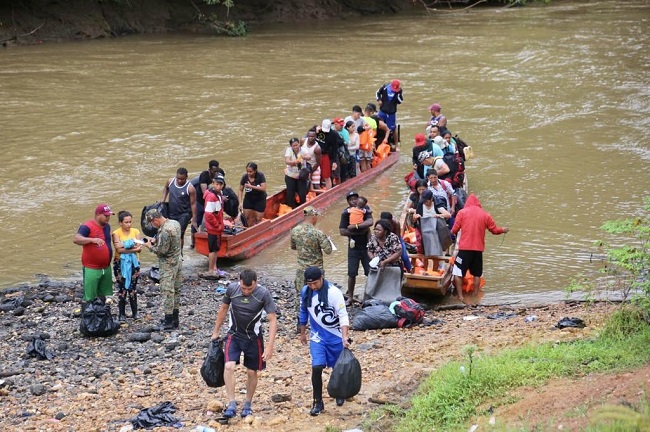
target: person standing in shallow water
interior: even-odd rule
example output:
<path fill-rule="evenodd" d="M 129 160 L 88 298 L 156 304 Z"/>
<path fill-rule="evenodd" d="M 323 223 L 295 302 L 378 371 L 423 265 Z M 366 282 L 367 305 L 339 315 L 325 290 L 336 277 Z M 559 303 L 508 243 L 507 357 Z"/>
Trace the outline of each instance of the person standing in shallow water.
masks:
<path fill-rule="evenodd" d="M 134 320 L 138 319 L 137 292 L 137 284 L 140 272 L 140 264 L 138 258 L 142 246 L 134 241 L 143 239 L 138 229 L 132 227 L 132 215 L 127 211 L 119 211 L 118 216 L 120 227 L 113 231 L 112 236 L 114 246 L 116 251 L 113 266 L 113 270 L 118 286 L 118 318 L 120 322 L 124 322 L 126 318 L 125 310 L 127 297 L 131 308 L 132 316 Z"/>
<path fill-rule="evenodd" d="M 180 293 L 182 282 L 182 275 L 181 271 L 182 263 L 181 253 L 182 249 L 181 225 L 175 220 L 165 218 L 158 209 L 152 209 L 146 212 L 146 221 L 158 230 L 156 238 L 144 244 L 153 253 L 159 257 L 160 283 L 164 306 L 164 318 L 162 322 L 164 331 L 179 328 L 179 315 Z"/>
<path fill-rule="evenodd" d="M 112 284 L 112 276 L 110 266 L 112 253 L 110 225 L 109 226 L 110 216 L 114 214 L 106 203 L 96 206 L 94 218 L 81 225 L 73 238 L 73 243 L 83 247 L 82 256 L 84 296 L 82 301 L 89 302 L 98 297 L 103 299 L 113 293 Z"/>

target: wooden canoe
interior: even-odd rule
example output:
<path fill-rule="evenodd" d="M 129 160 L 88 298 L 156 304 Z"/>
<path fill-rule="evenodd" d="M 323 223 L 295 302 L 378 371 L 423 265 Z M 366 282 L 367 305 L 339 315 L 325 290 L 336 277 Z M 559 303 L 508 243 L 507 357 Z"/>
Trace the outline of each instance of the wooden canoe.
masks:
<path fill-rule="evenodd" d="M 303 219 L 303 210 L 307 205 L 312 206 L 319 210 L 324 210 L 337 200 L 346 195 L 349 191 L 358 189 L 395 164 L 400 159 L 400 151 L 392 152 L 375 167 L 350 179 L 339 185 L 318 195 L 290 212 L 277 216 L 280 205 L 285 203 L 286 189 L 280 191 L 267 198 L 264 220 L 258 224 L 234 235 L 222 235 L 222 243 L 218 254 L 218 258 L 226 258 L 232 260 L 244 260 L 257 254 L 272 242 L 288 232 Z M 202 255 L 209 256 L 206 232 L 195 233 L 195 250 Z"/>
<path fill-rule="evenodd" d="M 404 274 L 404 282 L 402 288 L 403 295 L 414 294 L 436 296 L 445 296 L 450 289 L 453 279 L 452 271 L 454 266 L 450 264 L 451 256 L 427 256 L 419 254 L 409 254 L 412 266 L 412 272 Z M 407 212 L 408 196 L 403 211 L 400 217 L 400 224 L 403 233 L 409 229 L 407 222 Z M 465 175 L 463 189 L 468 190 L 467 175 Z M 453 256 L 457 255 L 457 243 L 453 245 Z M 416 267 L 416 263 L 423 264 Z"/>

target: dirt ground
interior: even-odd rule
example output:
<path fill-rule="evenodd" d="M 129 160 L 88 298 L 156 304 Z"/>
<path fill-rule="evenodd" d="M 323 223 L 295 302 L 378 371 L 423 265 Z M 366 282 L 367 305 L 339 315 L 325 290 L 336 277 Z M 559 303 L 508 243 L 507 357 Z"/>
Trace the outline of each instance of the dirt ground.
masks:
<path fill-rule="evenodd" d="M 363 385 L 360 394 L 338 408 L 330 397 L 325 399 L 325 412 L 316 418 L 308 415 L 311 402 L 310 366 L 308 349 L 299 343 L 292 330 L 294 320 L 284 317 L 279 320 L 280 333 L 276 342 L 276 352 L 261 376 L 253 407 L 254 415 L 250 424 L 236 418 L 227 427 L 216 422 L 226 398 L 224 390 L 207 388 L 198 373 L 205 353 L 202 344 L 188 344 L 192 338 L 205 339 L 206 329 L 190 326 L 177 337 L 182 346 L 166 354 L 164 341 L 156 351 L 142 351 L 143 358 L 118 372 L 82 379 L 73 385 L 74 376 L 65 378 L 40 376 L 48 390 L 38 397 L 17 389 L 0 394 L 0 429 L 27 431 L 129 431 L 129 420 L 142 409 L 169 399 L 177 408 L 176 416 L 183 420 L 181 431 L 193 431 L 196 425 L 208 425 L 219 431 L 251 430 L 296 432 L 301 431 L 349 430 L 359 427 L 380 401 L 397 403 L 405 406 L 420 382 L 431 372 L 448 361 L 460 358 L 462 348 L 469 344 L 477 345 L 482 353 L 492 353 L 529 342 L 565 341 L 588 337 L 596 332 L 616 305 L 606 304 L 585 305 L 560 303 L 535 307 L 484 307 L 427 313 L 426 320 L 439 319 L 443 323 L 409 329 L 389 329 L 363 332 L 351 331 L 353 350 L 363 367 Z M 513 427 L 539 425 L 539 430 L 579 430 L 586 425 L 594 409 L 604 403 L 638 403 L 641 398 L 650 394 L 650 365 L 638 371 L 612 375 L 589 375 L 577 380 L 557 380 L 539 388 L 519 390 L 514 396 L 515 404 L 495 407 L 494 416 L 497 423 Z M 99 349 L 102 340 L 86 342 L 92 355 L 78 359 L 99 367 L 113 360 Z M 554 329 L 555 325 L 562 317 L 580 317 L 588 324 L 585 329 Z M 516 317 L 500 320 L 488 319 L 487 315 L 498 311 L 517 313 Z M 237 370 L 237 384 L 241 400 L 245 391 L 243 370 Z M 271 398 L 282 394 L 288 401 L 276 403 Z M 55 370 L 60 376 L 67 376 L 64 366 Z M 530 315 L 538 316 L 534 322 L 525 322 L 524 318 Z M 488 425 L 489 419 L 481 418 L 476 423 Z M 172 428 L 158 428 L 159 431 L 179 431 Z M 58 413 L 66 414 L 60 421 L 55 418 Z M 79 366 L 72 362 L 68 367 L 73 369 Z M 376 430 L 391 430 L 388 425 Z"/>

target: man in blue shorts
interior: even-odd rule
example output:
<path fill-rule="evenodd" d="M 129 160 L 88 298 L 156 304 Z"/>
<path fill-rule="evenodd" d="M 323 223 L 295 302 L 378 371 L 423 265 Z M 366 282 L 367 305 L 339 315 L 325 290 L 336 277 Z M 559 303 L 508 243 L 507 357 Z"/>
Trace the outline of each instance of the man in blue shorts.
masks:
<path fill-rule="evenodd" d="M 229 285 L 223 298 L 222 304 L 218 312 L 211 339 L 218 339 L 220 327 L 228 315 L 230 326 L 225 341 L 225 362 L 224 378 L 229 404 L 224 412 L 224 416 L 230 418 L 236 416 L 235 386 L 234 372 L 236 364 L 240 363 L 241 354 L 244 353 L 244 365 L 247 370 L 247 384 L 246 399 L 241 412 L 241 417 L 246 417 L 252 415 L 252 401 L 258 382 L 258 371 L 265 369 L 266 363 L 272 356 L 277 329 L 276 308 L 272 297 L 268 289 L 257 284 L 257 275 L 253 270 L 245 269 L 240 274 L 240 280 Z M 261 324 L 263 310 L 267 314 L 270 328 L 268 344 L 265 349 Z"/>
<path fill-rule="evenodd" d="M 306 269 L 304 274 L 305 286 L 301 289 L 299 318 L 300 334 L 300 340 L 303 345 L 307 344 L 306 324 L 309 318 L 310 328 L 310 353 L 312 361 L 312 376 L 313 404 L 309 415 L 316 416 L 325 410 L 322 397 L 322 372 L 325 367 L 333 367 L 344 348 L 348 346 L 348 336 L 349 320 L 342 292 L 335 286 L 324 279 L 320 268 L 312 266 Z M 343 405 L 344 399 L 335 399 L 338 406 Z"/>

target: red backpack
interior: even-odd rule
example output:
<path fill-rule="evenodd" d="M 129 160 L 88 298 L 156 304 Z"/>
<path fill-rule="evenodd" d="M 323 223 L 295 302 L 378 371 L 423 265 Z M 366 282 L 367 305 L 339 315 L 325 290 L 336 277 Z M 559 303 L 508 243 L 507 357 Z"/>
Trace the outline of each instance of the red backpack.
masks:
<path fill-rule="evenodd" d="M 398 317 L 398 328 L 406 328 L 414 326 L 421 323 L 425 315 L 425 310 L 419 303 L 409 298 L 401 298 L 394 308 L 395 315 Z"/>

